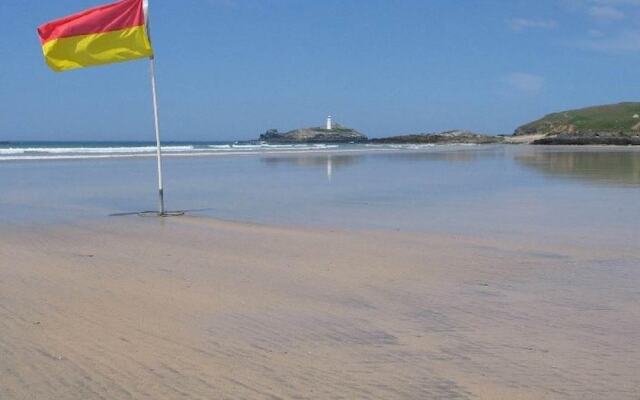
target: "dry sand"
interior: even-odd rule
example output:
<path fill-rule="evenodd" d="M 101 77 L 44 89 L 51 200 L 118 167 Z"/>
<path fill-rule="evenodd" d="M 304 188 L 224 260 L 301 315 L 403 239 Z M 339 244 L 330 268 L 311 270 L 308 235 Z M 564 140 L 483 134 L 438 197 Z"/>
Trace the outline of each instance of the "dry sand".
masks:
<path fill-rule="evenodd" d="M 90 224 L 0 230 L 0 399 L 570 399 L 640 399 L 640 325 L 639 254 L 625 254 L 612 250 L 530 243 L 512 243 L 482 238 L 390 232 L 279 228 L 192 218 L 159 220 L 131 217 Z"/>

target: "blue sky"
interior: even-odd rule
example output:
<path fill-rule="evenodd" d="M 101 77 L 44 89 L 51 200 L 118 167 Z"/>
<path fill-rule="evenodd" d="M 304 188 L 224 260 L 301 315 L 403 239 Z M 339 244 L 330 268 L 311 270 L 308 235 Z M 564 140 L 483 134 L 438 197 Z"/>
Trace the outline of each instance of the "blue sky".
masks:
<path fill-rule="evenodd" d="M 288 129 L 320 125 L 328 114 L 334 115 L 336 120 L 372 136 L 434 131 L 457 128 L 495 134 L 511 133 L 517 126 L 549 112 L 603 103 L 638 100 L 640 89 L 640 0 L 443 0 L 435 1 L 385 0 L 150 0 L 154 47 L 157 55 L 162 132 L 164 140 L 221 140 L 254 138 L 268 128 Z M 35 31 L 40 23 L 99 4 L 101 0 L 1 0 L 0 53 L 0 140 L 153 140 L 148 63 L 141 61 L 56 74 L 46 69 Z"/>

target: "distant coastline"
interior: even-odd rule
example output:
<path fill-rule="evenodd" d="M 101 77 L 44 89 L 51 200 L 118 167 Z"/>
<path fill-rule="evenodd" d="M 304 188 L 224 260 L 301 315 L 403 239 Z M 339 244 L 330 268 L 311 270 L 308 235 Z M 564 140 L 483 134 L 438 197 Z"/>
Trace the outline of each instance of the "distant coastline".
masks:
<path fill-rule="evenodd" d="M 498 143 L 511 144 L 557 145 L 640 145 L 640 102 L 625 102 L 614 104 L 602 105 L 553 113 L 518 127 L 512 135 L 488 135 L 462 130 L 451 130 L 439 132 L 396 135 L 379 138 L 370 138 L 354 129 L 336 124 L 332 126 L 330 116 L 325 127 L 300 128 L 281 133 L 276 129 L 270 129 L 260 136 L 258 140 L 268 143 L 359 143 L 382 144 L 494 144 Z"/>

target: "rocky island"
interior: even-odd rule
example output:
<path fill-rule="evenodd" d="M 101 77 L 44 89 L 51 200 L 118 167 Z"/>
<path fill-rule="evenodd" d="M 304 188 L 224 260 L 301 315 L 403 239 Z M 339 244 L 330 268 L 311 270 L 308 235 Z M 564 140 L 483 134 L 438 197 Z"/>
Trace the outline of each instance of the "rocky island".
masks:
<path fill-rule="evenodd" d="M 331 117 L 328 117 L 326 127 L 321 127 L 301 128 L 286 132 L 281 133 L 276 129 L 271 129 L 260 135 L 259 140 L 269 143 L 360 143 L 365 142 L 369 139 L 365 135 L 351 128 L 332 122 Z"/>
<path fill-rule="evenodd" d="M 640 145 L 640 102 L 625 102 L 623 103 L 597 106 L 549 114 L 542 118 L 524 125 L 516 129 L 513 136 L 514 141 L 520 138 L 531 138 L 530 143 L 537 144 L 576 145 L 597 144 L 622 145 Z"/>
<path fill-rule="evenodd" d="M 433 133 L 425 133 L 393 136 L 381 138 L 368 139 L 365 135 L 352 128 L 346 127 L 333 122 L 329 116 L 324 127 L 301 128 L 282 133 L 275 129 L 271 129 L 260 135 L 259 140 L 268 143 L 360 143 L 383 144 L 486 144 L 505 142 L 505 137 L 485 135 L 463 130 L 455 130 Z"/>

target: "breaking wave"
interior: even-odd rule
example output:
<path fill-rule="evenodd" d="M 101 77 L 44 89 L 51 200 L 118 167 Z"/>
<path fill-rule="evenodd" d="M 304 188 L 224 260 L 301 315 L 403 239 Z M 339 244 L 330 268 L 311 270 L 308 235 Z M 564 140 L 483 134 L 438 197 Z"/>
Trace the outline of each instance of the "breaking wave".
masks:
<path fill-rule="evenodd" d="M 290 144 L 242 143 L 187 143 L 185 144 L 169 144 L 162 147 L 163 155 L 175 156 L 236 155 L 287 153 L 311 153 L 328 151 L 339 152 L 411 151 L 426 149 L 432 147 L 441 146 L 432 144 Z M 89 143 L 73 143 L 67 142 L 49 143 L 28 142 L 0 145 L 0 161 L 33 160 L 65 160 L 151 157 L 155 156 L 156 148 L 153 144 L 135 144 L 119 143 L 115 144 Z"/>

